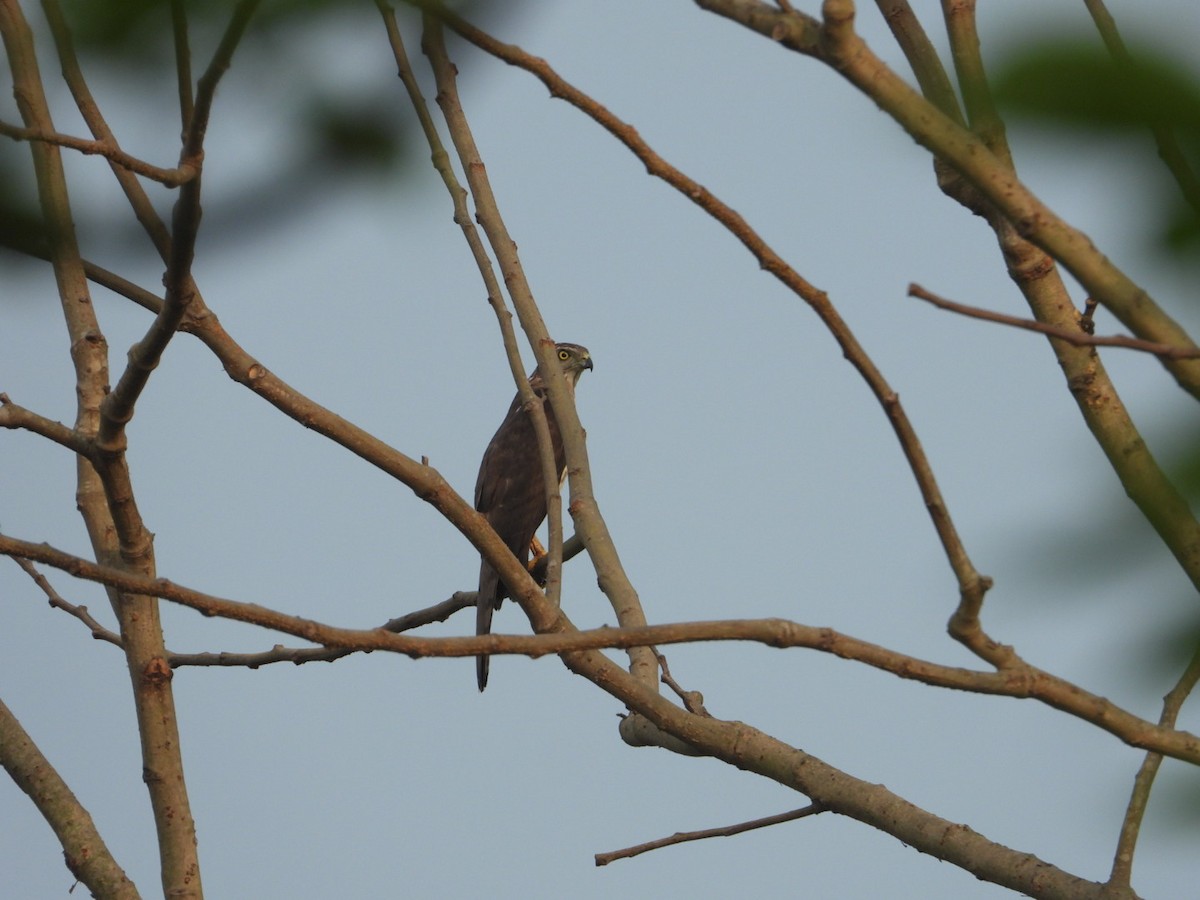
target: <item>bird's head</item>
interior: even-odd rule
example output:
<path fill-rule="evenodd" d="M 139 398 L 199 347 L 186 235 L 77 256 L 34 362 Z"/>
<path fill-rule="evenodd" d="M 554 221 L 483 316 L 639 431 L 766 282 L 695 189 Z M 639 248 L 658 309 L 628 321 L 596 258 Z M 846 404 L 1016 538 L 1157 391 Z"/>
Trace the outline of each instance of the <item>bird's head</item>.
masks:
<path fill-rule="evenodd" d="M 576 383 L 583 371 L 593 369 L 593 363 L 588 349 L 580 345 L 569 343 L 558 343 L 555 350 L 557 359 L 562 368 L 564 374 L 572 384 Z"/>

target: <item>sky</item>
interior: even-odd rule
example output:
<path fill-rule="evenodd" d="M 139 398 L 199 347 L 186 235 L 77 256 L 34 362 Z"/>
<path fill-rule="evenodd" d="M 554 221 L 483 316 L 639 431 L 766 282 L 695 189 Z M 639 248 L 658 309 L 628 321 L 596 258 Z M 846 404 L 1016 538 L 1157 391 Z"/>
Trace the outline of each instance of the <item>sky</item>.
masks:
<path fill-rule="evenodd" d="M 882 410 L 807 307 L 762 270 L 731 236 L 538 82 L 451 39 L 464 104 L 504 216 L 552 336 L 588 346 L 596 363 L 577 391 L 600 508 L 651 622 L 782 616 L 954 666 L 978 663 L 944 633 L 958 589 Z M 1162 652 L 1162 637 L 1196 622 L 1194 590 L 1130 505 L 1079 416 L 1047 344 L 1037 336 L 940 312 L 904 296 L 909 283 L 1010 315 L 1027 313 L 985 225 L 937 192 L 926 152 L 832 71 L 686 3 L 581 2 L 528 4 L 488 22 L 634 125 L 658 152 L 740 212 L 792 266 L 828 294 L 903 400 L 975 565 L 995 579 L 983 625 L 1029 660 L 1152 720 L 1181 666 Z M 755 895 L 989 900 L 1010 894 L 854 821 L 827 814 L 718 841 L 693 842 L 596 868 L 592 856 L 678 832 L 727 825 L 800 807 L 806 798 L 717 762 L 624 746 L 616 731 L 622 707 L 555 659 L 494 658 L 487 693 L 476 692 L 473 660 L 414 660 L 377 653 L 320 665 L 180 669 L 173 680 L 205 886 L 209 897 L 562 897 Z M 481 453 L 514 393 L 494 317 L 426 151 L 414 142 L 401 169 L 321 180 L 295 139 L 294 97 L 311 92 L 336 105 L 368 96 L 382 120 L 412 123 L 377 13 L 367 3 L 281 32 L 237 57 L 218 94 L 205 159 L 205 213 L 194 272 L 207 303 L 247 351 L 296 388 L 414 458 L 424 457 L 469 498 Z M 129 428 L 129 462 L 162 577 L 201 590 L 348 627 L 369 627 L 475 586 L 478 552 L 402 485 L 279 414 L 232 381 L 199 341 L 180 335 L 153 376 Z M 742 720 L 941 816 L 1091 880 L 1105 879 L 1139 754 L 1091 726 L 1032 702 L 940 691 L 811 651 L 722 643 L 668 649 L 672 673 L 720 718 Z M 73 789 L 144 897 L 159 893 L 157 860 L 123 656 L 47 603 L 22 571 L 0 564 L 0 694 Z M 1156 252 L 1148 139 L 1062 138 L 1015 125 L 1009 132 L 1021 178 L 1195 334 L 1194 272 Z M 0 392 L 53 419 L 74 419 L 74 381 L 49 269 L 0 255 Z M 70 455 L 25 433 L 0 432 L 0 529 L 87 556 Z M 1148 811 L 1133 881 L 1143 897 L 1180 897 L 1195 886 L 1196 776 L 1168 760 Z M 102 160 L 68 156 L 68 174 L 86 255 L 154 290 L 162 268 L 133 228 Z M 52 833 L 12 783 L 0 780 L 0 864 L 10 897 L 64 897 L 72 882 Z M 1116 349 L 1102 356 L 1152 451 L 1168 462 L 1188 453 L 1193 407 L 1153 359 Z M 172 86 L 98 68 L 91 85 L 126 150 L 168 165 L 177 151 Z M 980 3 L 987 62 L 1047 34 L 1092 33 L 1083 4 Z M 292 640 L 162 604 L 167 644 L 174 651 L 255 651 Z M 1200 18 L 1190 1 L 1111 2 L 1116 19 L 1186 61 Z M 145 312 L 97 287 L 94 298 L 115 368 L 151 321 Z M 564 606 L 580 628 L 615 624 L 583 556 L 564 570 Z M 112 625 L 102 590 L 47 570 L 56 589 Z M 860 4 L 858 29 L 885 60 L 903 66 L 873 5 Z M 61 86 L 51 96 L 60 129 L 84 133 Z M 496 616 L 497 631 L 526 633 L 528 625 L 510 602 Z M 913 3 L 944 53 L 936 3 Z M 421 633 L 471 634 L 470 611 Z M 423 68 L 412 19 L 401 17 L 411 56 Z M 6 82 L 0 116 L 16 120 Z M 1101 311 L 1098 334 L 1120 329 Z"/>

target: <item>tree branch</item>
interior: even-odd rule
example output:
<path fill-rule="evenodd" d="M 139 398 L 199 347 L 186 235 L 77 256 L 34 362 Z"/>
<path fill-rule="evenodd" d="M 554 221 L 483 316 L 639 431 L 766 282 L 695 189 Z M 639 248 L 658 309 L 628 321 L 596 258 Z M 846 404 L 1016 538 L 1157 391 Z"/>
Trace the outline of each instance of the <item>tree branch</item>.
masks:
<path fill-rule="evenodd" d="M 1010 273 L 1039 318 L 1061 327 L 1077 323 L 1078 316 L 1055 269 L 1053 259 L 1061 260 L 1082 283 L 1139 337 L 1174 347 L 1195 347 L 1185 332 L 1159 309 L 1147 295 L 1097 251 L 1085 235 L 1061 220 L 1019 182 L 1004 159 L 993 154 L 981 139 L 938 111 L 885 65 L 853 31 L 854 5 L 848 0 L 824 0 L 825 19 L 817 35 L 788 29 L 794 19 L 757 0 L 697 0 L 699 5 L 742 24 L 795 51 L 820 59 L 844 76 L 937 157 L 962 175 L 983 200 L 960 191 L 950 194 L 986 218 L 996 232 Z M 1162 471 L 1139 433 L 1095 353 L 1063 344 L 1053 345 L 1076 404 L 1127 493 L 1162 538 L 1194 585 L 1200 588 L 1200 526 L 1185 499 Z M 998 666 L 1019 664 L 1011 649 L 995 643 L 984 633 L 979 619 L 983 593 L 962 591 L 959 607 L 949 621 L 950 634 L 982 658 Z M 1179 385 L 1200 397 L 1200 359 L 1164 361 Z M 992 141 L 1003 141 L 1002 131 L 991 134 Z"/>
<path fill-rule="evenodd" d="M 1108 884 L 1117 889 L 1126 889 L 1130 887 L 1134 855 L 1142 821 L 1152 788 L 1163 758 L 1161 753 L 1150 751 L 1146 756 L 1135 778 L 1131 796 L 1123 821 Z M 1163 710 L 1159 720 L 1159 727 L 1173 729 L 1182 706 L 1200 680 L 1200 650 L 1198 650 L 1175 686 L 1164 698 Z"/>
<path fill-rule="evenodd" d="M 1172 346 L 1195 347 L 1188 334 L 1155 303 L 1145 290 L 1133 282 L 1091 243 L 1087 236 L 1057 216 L 1016 178 L 1012 170 L 989 150 L 985 142 L 926 101 L 878 58 L 854 31 L 854 4 L 849 0 L 823 0 L 824 21 L 815 35 L 811 25 L 797 32 L 792 17 L 759 0 L 696 0 L 698 6 L 750 28 L 791 50 L 815 57 L 830 66 L 876 103 L 922 145 L 956 169 L 1027 239 L 1064 264 L 1091 295 L 1113 312 L 1137 337 Z M 1200 398 L 1200 360 L 1163 360 L 1168 369 L 1183 389 Z"/>
<path fill-rule="evenodd" d="M 94 452 L 94 444 L 92 440 L 75 430 L 56 421 L 51 420 L 13 403 L 7 394 L 0 392 L 0 427 L 15 429 L 23 429 L 48 439 L 84 457 L 90 457 Z"/>
<path fill-rule="evenodd" d="M 89 814 L 6 705 L 0 700 L 0 763 L 20 789 L 26 793 L 55 833 L 63 849 L 65 863 L 75 878 L 86 885 L 93 896 L 113 900 L 135 900 L 141 895 L 113 857 Z"/>
<path fill-rule="evenodd" d="M 198 168 L 185 163 L 171 170 L 155 166 L 123 151 L 118 147 L 102 141 L 85 139 L 56 132 L 45 132 L 31 128 L 24 128 L 0 121 L 0 134 L 11 138 L 16 141 L 39 141 L 78 151 L 85 155 L 101 155 L 112 163 L 138 175 L 148 178 L 170 188 L 175 188 L 198 175 Z"/>
<path fill-rule="evenodd" d="M 734 825 L 689 832 L 678 832 L 671 836 L 615 851 L 595 855 L 595 866 L 600 867 L 621 859 L 631 858 L 653 850 L 676 844 L 715 837 L 725 837 L 737 835 L 748 831 L 793 821 L 826 811 L 820 804 L 811 804 L 802 808 L 788 812 L 745 822 Z"/>
<path fill-rule="evenodd" d="M 197 175 L 182 186 L 173 214 L 170 252 L 164 282 L 166 288 L 164 305 L 143 338 L 129 350 L 127 366 L 117 384 L 101 405 L 101 418 L 97 442 L 101 453 L 120 454 L 124 448 L 123 427 L 132 419 L 136 402 L 178 328 L 195 294 L 191 276 L 191 267 L 201 214 L 200 200 L 203 145 L 217 84 L 229 66 L 234 52 L 260 0 L 241 0 L 236 9 L 208 68 L 199 81 L 195 108 L 185 133 L 180 164 L 194 166 Z M 132 495 L 132 490 L 117 492 L 119 496 Z"/>
<path fill-rule="evenodd" d="M 28 559 L 14 556 L 13 560 L 30 577 L 46 596 L 50 606 L 64 611 L 84 623 L 89 629 L 93 638 L 107 642 L 119 648 L 123 648 L 123 643 L 120 636 L 100 624 L 90 613 L 86 606 L 72 604 L 61 597 L 49 582 Z"/>
<path fill-rule="evenodd" d="M 924 300 L 941 309 L 974 318 L 1032 331 L 1062 340 L 1076 346 L 1108 346 L 1125 348 L 1173 358 L 1200 358 L 1200 348 L 1188 349 L 1163 345 L 1123 335 L 1100 336 L 1047 323 L 1026 319 L 955 302 L 935 294 L 914 283 L 909 283 L 908 296 Z"/>
<path fill-rule="evenodd" d="M 923 95 L 928 99 L 944 114 L 961 125 L 966 125 L 954 89 L 936 50 L 907 0 L 876 0 L 876 5 L 913 70 Z"/>
<path fill-rule="evenodd" d="M 71 92 L 81 115 L 95 139 L 111 147 L 120 146 L 100 111 L 88 87 L 81 71 L 70 30 L 57 0 L 42 0 L 42 5 L 55 45 L 63 78 Z M 110 162 L 113 174 L 124 192 L 139 222 L 150 237 L 160 255 L 165 260 L 169 252 L 170 236 L 139 180 L 130 170 Z"/>
<path fill-rule="evenodd" d="M 156 601 L 152 597 L 108 591 L 119 620 L 137 716 L 144 773 L 156 825 L 164 894 L 183 900 L 202 897 L 195 829 L 186 789 L 177 724 Z M 59 148 L 42 142 L 30 143 L 43 215 L 47 224 L 48 246 L 70 339 L 76 375 L 77 405 L 76 431 L 90 437 L 99 433 L 100 409 L 109 389 L 107 347 L 93 308 L 75 233 Z M 95 453 L 90 460 L 79 458 L 77 500 L 97 559 L 114 568 L 153 574 L 152 539 L 136 517 L 125 457 Z M 55 132 L 37 63 L 32 35 L 16 0 L 0 0 L 0 24 L 23 124 L 42 133 Z M 56 40 L 70 35 L 54 0 L 43 0 Z M 138 182 L 136 176 L 118 166 L 112 166 L 118 177 Z"/>
<path fill-rule="evenodd" d="M 79 578 L 162 598 L 205 614 L 268 628 L 332 648 L 355 651 L 384 651 L 404 654 L 412 658 L 515 654 L 537 658 L 546 655 L 707 641 L 751 641 L 777 648 L 804 647 L 862 663 L 903 678 L 943 688 L 1037 700 L 1091 723 L 1135 747 L 1155 749 L 1167 755 L 1200 764 L 1200 737 L 1181 731 L 1160 728 L 1071 683 L 1028 664 L 989 673 L 931 663 L 825 628 L 803 625 L 780 618 L 678 623 L 629 628 L 578 631 L 559 610 L 555 632 L 532 635 L 499 635 L 427 638 L 396 634 L 382 628 L 362 630 L 332 626 L 258 605 L 213 596 L 166 581 L 105 567 L 47 546 L 0 535 L 0 554 L 42 562 Z M 700 708 L 696 717 L 710 717 Z"/>

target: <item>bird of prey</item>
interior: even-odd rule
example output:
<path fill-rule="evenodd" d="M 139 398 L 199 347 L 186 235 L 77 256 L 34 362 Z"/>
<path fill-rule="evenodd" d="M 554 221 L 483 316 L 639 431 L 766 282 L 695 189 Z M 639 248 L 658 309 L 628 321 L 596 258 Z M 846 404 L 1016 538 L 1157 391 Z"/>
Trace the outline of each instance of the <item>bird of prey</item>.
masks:
<path fill-rule="evenodd" d="M 547 514 L 547 497 L 534 424 L 518 393 L 512 402 L 502 423 L 484 452 L 475 487 L 475 509 L 483 515 L 521 563 L 527 564 L 532 539 Z M 511 592 L 487 560 L 481 561 L 476 609 L 476 634 L 490 634 L 493 613 Z M 555 458 L 554 463 L 561 482 L 565 474 L 565 453 L 560 433 L 540 370 L 536 368 L 529 378 L 530 386 L 545 412 Z M 588 349 L 576 344 L 558 343 L 555 352 L 572 396 L 581 372 L 594 368 Z M 479 690 L 484 691 L 488 680 L 489 656 L 482 654 L 477 657 L 477 678 Z"/>

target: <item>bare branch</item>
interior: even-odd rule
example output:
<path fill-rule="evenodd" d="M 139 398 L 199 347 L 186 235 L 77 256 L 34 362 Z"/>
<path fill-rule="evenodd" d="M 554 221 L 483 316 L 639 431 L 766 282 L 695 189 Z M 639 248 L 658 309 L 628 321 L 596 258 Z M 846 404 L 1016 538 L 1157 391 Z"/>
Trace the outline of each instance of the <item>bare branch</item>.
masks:
<path fill-rule="evenodd" d="M 203 156 L 203 145 L 216 88 L 260 0 L 240 0 L 209 67 L 199 81 L 195 108 L 184 137 L 180 164 L 194 166 L 198 174 L 182 186 L 173 214 L 171 246 L 164 283 L 166 288 L 164 305 L 144 337 L 129 350 L 127 366 L 116 385 L 102 405 L 97 444 L 102 453 L 120 454 L 124 448 L 123 428 L 133 415 L 136 402 L 180 324 L 195 294 L 191 276 L 191 265 L 201 216 L 200 201 L 201 180 L 199 173 Z M 132 491 L 117 490 L 116 496 L 132 495 Z M 120 518 L 122 510 L 116 509 L 113 514 Z M 131 522 L 130 527 L 136 531 L 138 523 Z"/>
<path fill-rule="evenodd" d="M 118 147 L 103 141 L 85 139 L 55 132 L 45 132 L 31 128 L 24 128 L 0 121 L 0 133 L 17 141 L 39 141 L 75 150 L 85 155 L 101 155 L 115 165 L 164 185 L 169 188 L 174 188 L 197 176 L 198 170 L 195 166 L 185 163 L 173 169 L 168 169 L 155 166 L 123 151 Z"/>
<path fill-rule="evenodd" d="M 826 811 L 825 807 L 814 803 L 802 808 L 729 826 L 689 832 L 677 832 L 672 836 L 614 851 L 595 855 L 595 865 L 599 867 L 621 859 L 631 858 L 646 852 L 672 845 L 715 837 L 725 837 L 732 836 L 756 829 L 797 820 Z"/>
<path fill-rule="evenodd" d="M 951 50 L 970 129 L 979 135 L 998 159 L 1011 168 L 1012 164 L 1003 123 L 995 106 L 984 69 L 976 23 L 976 0 L 942 0 L 943 14 L 951 46 Z"/>
<path fill-rule="evenodd" d="M 542 404 L 537 402 L 529 383 L 501 286 L 467 205 L 467 193 L 458 180 L 412 69 L 392 8 L 383 0 L 375 0 L 382 16 L 398 71 L 431 150 L 431 159 L 451 197 L 455 222 L 459 225 L 478 268 L 499 326 L 509 368 L 518 392 L 534 426 L 547 485 L 547 504 L 551 550 L 561 545 L 561 496 L 547 420 Z M 454 93 L 453 79 L 443 52 L 440 57 L 443 63 L 434 62 L 435 71 L 441 71 L 438 102 L 450 108 L 443 114 L 452 132 L 461 136 L 465 129 L 468 143 L 470 137 Z M 555 606 L 559 605 L 560 578 L 558 574 L 561 562 L 550 571 L 550 564 L 561 557 L 561 549 L 557 557 L 553 554 L 543 563 L 547 598 Z"/>
<path fill-rule="evenodd" d="M 180 740 L 156 600 L 149 596 L 108 592 L 120 622 L 141 740 L 142 761 L 157 831 L 163 893 L 182 900 L 203 896 L 195 831 L 183 770 Z M 49 242 L 49 249 L 70 338 L 78 396 L 76 430 L 90 436 L 99 432 L 109 382 L 107 347 L 92 304 L 76 237 L 59 147 L 35 141 L 30 145 Z M 126 461 L 116 444 L 78 465 L 77 500 L 97 559 L 115 567 L 148 574 L 153 572 L 152 538 L 136 514 Z M 0 24 L 23 124 L 42 133 L 55 133 L 37 62 L 32 35 L 16 0 L 0 0 Z M 43 0 L 65 67 L 74 57 L 63 53 L 60 38 L 70 37 L 55 0 Z M 138 184 L 137 176 L 115 165 L 117 177 Z M 196 179 L 185 184 L 180 195 L 195 190 Z"/>
<path fill-rule="evenodd" d="M 192 85 L 191 56 L 185 0 L 171 0 L 172 33 L 175 52 L 177 89 L 179 98 L 181 129 L 186 132 L 189 128 L 193 117 L 194 101 Z"/>
<path fill-rule="evenodd" d="M 1154 725 L 1075 685 L 1026 663 L 994 672 L 982 672 L 932 663 L 824 628 L 803 625 L 783 619 L 738 620 L 678 623 L 631 628 L 578 631 L 558 610 L 557 632 L 545 634 L 423 638 L 392 633 L 383 629 L 359 630 L 332 626 L 258 605 L 213 596 L 166 581 L 105 567 L 47 546 L 0 535 L 0 554 L 39 561 L 77 576 L 127 591 L 158 597 L 194 609 L 206 616 L 217 616 L 283 632 L 327 647 L 356 651 L 389 651 L 414 657 L 471 657 L 478 654 L 518 654 L 536 658 L 546 655 L 705 641 L 753 641 L 777 648 L 804 647 L 853 660 L 904 678 L 944 688 L 1038 700 L 1106 730 L 1132 746 L 1155 749 L 1173 757 L 1200 764 L 1200 736 Z M 692 722 L 706 717 L 706 712 L 689 716 Z M 589 663 L 605 659 L 595 653 Z M 630 700 L 630 693 L 622 691 L 618 696 Z M 638 697 L 656 696 L 651 691 Z"/>
<path fill-rule="evenodd" d="M 1175 347 L 1196 347 L 1188 335 L 1141 289 L 1094 247 L 1085 234 L 1059 218 L 1018 180 L 1004 153 L 997 157 L 980 138 L 940 112 L 893 72 L 854 31 L 854 4 L 848 0 L 825 0 L 822 9 L 825 19 L 815 35 L 791 30 L 794 20 L 759 0 L 697 0 L 698 5 L 727 17 L 795 51 L 815 57 L 845 77 L 940 160 L 960 174 L 979 197 L 959 191 L 951 195 L 985 218 L 996 232 L 1011 277 L 1025 295 L 1036 317 L 1060 326 L 1079 324 L 1053 260 L 1059 260 L 1138 337 Z M 1200 525 L 1185 498 L 1158 465 L 1094 351 L 1051 342 L 1076 404 L 1127 493 L 1163 540 L 1193 584 L 1200 588 Z M 982 629 L 980 615 L 984 591 L 960 589 L 960 604 L 948 622 L 949 634 L 977 655 L 1000 667 L 1021 664 L 1010 649 L 992 641 Z M 1200 360 L 1160 358 L 1182 388 L 1200 397 Z M 1002 131 L 990 134 L 992 142 L 1003 142 Z M 941 178 L 939 182 L 952 187 L 955 181 Z"/>
<path fill-rule="evenodd" d="M 172 668 L 188 666 L 210 666 L 258 668 L 269 664 L 287 662 L 298 665 L 313 662 L 332 662 L 357 651 L 347 649 L 323 648 L 296 648 L 277 645 L 270 650 L 253 653 L 171 653 L 168 658 Z M 474 607 L 476 594 L 472 591 L 456 593 L 446 600 L 427 608 L 391 620 L 380 626 L 380 630 L 399 633 L 437 621 L 443 621 L 458 610 Z"/>
<path fill-rule="evenodd" d="M 89 457 L 94 451 L 94 444 L 89 438 L 77 431 L 56 421 L 51 420 L 13 403 L 7 394 L 0 392 L 0 427 L 15 429 L 23 429 L 46 438 L 85 457 Z"/>
<path fill-rule="evenodd" d="M 61 597 L 49 582 L 27 558 L 12 557 L 15 563 L 30 576 L 47 597 L 50 606 L 64 611 L 83 622 L 89 629 L 94 639 L 105 641 L 119 648 L 123 648 L 123 643 L 119 635 L 103 626 L 92 616 L 86 606 L 72 604 Z"/>
<path fill-rule="evenodd" d="M 817 58 L 842 75 L 877 104 L 923 146 L 960 172 L 1022 235 L 1066 266 L 1092 296 L 1108 308 L 1137 336 L 1161 344 L 1185 347 L 1196 346 L 1184 329 L 1157 305 L 1149 295 L 1097 250 L 1086 235 L 1059 217 L 1018 180 L 1006 162 L 991 152 L 983 139 L 966 129 L 925 100 L 879 58 L 854 31 L 854 4 L 849 0 L 825 0 L 822 8 L 824 20 L 819 29 L 795 32 L 795 18 L 760 0 L 695 0 L 699 6 L 737 22 L 787 48 Z M 1194 396 L 1200 397 L 1200 361 L 1163 360 L 1178 384 Z"/>
<path fill-rule="evenodd" d="M 1130 887 L 1134 855 L 1142 821 L 1152 788 L 1163 758 L 1161 753 L 1150 751 L 1146 756 L 1135 778 L 1131 796 L 1123 821 L 1108 885 L 1126 889 Z M 1163 710 L 1159 720 L 1159 727 L 1173 728 L 1183 704 L 1200 681 L 1200 650 L 1198 650 L 1175 686 L 1164 698 Z"/>
<path fill-rule="evenodd" d="M 1173 358 L 1200 358 L 1200 349 L 1172 347 L 1122 335 L 1098 336 L 1082 330 L 1074 330 L 1055 325 L 1009 315 L 955 302 L 935 294 L 912 282 L 908 289 L 908 296 L 924 300 L 941 309 L 970 317 L 1036 332 L 1079 346 L 1108 346 L 1125 348 Z"/>
<path fill-rule="evenodd" d="M 42 0 L 42 4 L 54 41 L 64 79 L 88 128 L 97 140 L 109 146 L 118 148 L 119 144 L 100 111 L 84 79 L 74 47 L 72 35 L 57 0 Z M 139 222 L 150 237 L 164 261 L 169 253 L 170 237 L 166 228 L 137 177 L 125 167 L 111 164 L 112 171 L 128 200 Z"/>
<path fill-rule="evenodd" d="M 965 124 L 954 89 L 936 50 L 907 0 L 876 0 L 876 5 L 913 70 L 924 96 L 946 115 L 960 124 Z"/>
<path fill-rule="evenodd" d="M 121 900 L 135 900 L 141 895 L 113 857 L 89 814 L 6 705 L 0 700 L 0 762 L 18 787 L 27 794 L 55 833 L 63 849 L 65 863 L 74 877 L 86 885 L 93 896 Z"/>

